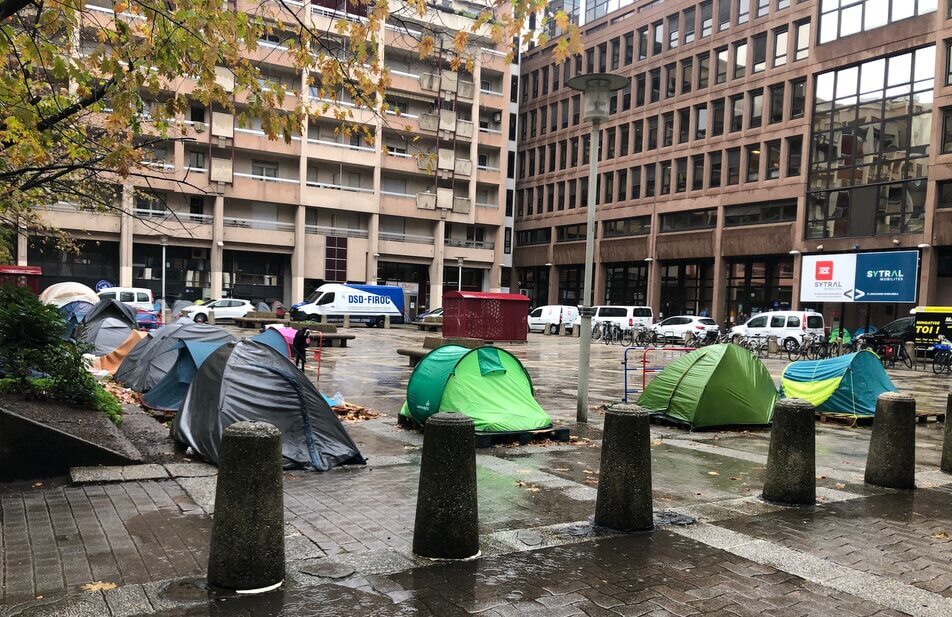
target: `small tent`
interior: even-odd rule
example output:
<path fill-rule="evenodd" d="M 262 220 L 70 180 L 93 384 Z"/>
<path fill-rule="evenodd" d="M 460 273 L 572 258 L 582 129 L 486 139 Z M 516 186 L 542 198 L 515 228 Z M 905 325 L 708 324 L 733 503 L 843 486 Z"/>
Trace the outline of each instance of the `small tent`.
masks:
<path fill-rule="evenodd" d="M 185 300 L 176 300 L 173 304 L 170 310 L 172 318 L 180 316 L 183 309 L 189 306 L 193 306 L 193 303 Z"/>
<path fill-rule="evenodd" d="M 222 432 L 233 423 L 241 421 L 264 421 L 274 425 L 281 430 L 282 452 L 286 465 L 325 471 L 343 464 L 363 464 L 365 460 L 333 411 L 315 387 L 286 357 L 267 344 L 252 339 L 224 344 L 207 357 L 195 374 L 182 408 L 173 421 L 171 432 L 175 440 L 190 447 L 201 456 L 218 464 Z"/>
<path fill-rule="evenodd" d="M 75 300 L 58 307 L 65 318 L 66 324 L 66 329 L 64 333 L 64 338 L 69 339 L 73 337 L 76 328 L 83 320 L 85 316 L 95 305 L 84 300 Z"/>
<path fill-rule="evenodd" d="M 763 363 L 744 348 L 733 344 L 719 344 L 700 348 L 683 356 L 663 369 L 647 386 L 640 398 L 638 404 L 653 413 L 695 428 L 736 425 L 769 425 L 778 394 L 770 375 Z"/>
<path fill-rule="evenodd" d="M 114 374 L 114 380 L 119 383 L 125 385 L 139 369 L 143 358 L 155 342 L 170 336 L 181 327 L 194 323 L 190 318 L 182 317 L 156 330 L 147 332 L 147 336 L 140 341 L 128 354 Z"/>
<path fill-rule="evenodd" d="M 260 312 L 270 312 L 270 308 L 266 303 L 262 302 L 258 302 L 255 306 L 255 311 Z"/>
<path fill-rule="evenodd" d="M 477 432 L 522 431 L 549 428 L 552 424 L 551 419 L 535 400 L 530 376 L 519 360 L 506 350 L 490 346 L 474 349 L 453 345 L 445 345 L 432 351 L 419 361 L 410 377 L 407 388 L 407 399 L 400 413 L 423 425 L 429 416 L 441 411 L 459 412 L 472 418 Z"/>
<path fill-rule="evenodd" d="M 235 340 L 235 336 L 216 326 L 193 323 L 186 323 L 166 336 L 155 336 L 138 362 L 138 366 L 125 379 L 124 386 L 141 393 L 146 392 L 160 382 L 172 368 L 178 358 L 180 341 L 225 343 Z"/>
<path fill-rule="evenodd" d="M 124 342 L 111 352 L 106 354 L 99 358 L 98 369 L 106 371 L 113 376 L 123 361 L 128 355 L 147 335 L 146 331 L 136 330 L 132 330 Z"/>
<path fill-rule="evenodd" d="M 136 311 L 130 306 L 115 299 L 102 299 L 99 303 L 94 306 L 86 313 L 82 323 L 89 324 L 98 319 L 106 317 L 111 317 L 126 321 L 133 328 L 137 327 Z"/>
<path fill-rule="evenodd" d="M 173 366 L 159 382 L 141 397 L 142 402 L 146 407 L 164 411 L 180 411 L 190 385 L 195 374 L 207 357 L 225 343 L 223 341 L 205 342 L 179 341 L 177 345 L 178 356 Z M 282 336 L 276 332 L 268 331 L 250 338 L 272 347 L 284 356 L 288 357 L 288 348 Z"/>
<path fill-rule="evenodd" d="M 112 352 L 123 344 L 134 330 L 124 319 L 110 316 L 100 316 L 99 318 L 83 324 L 75 330 L 76 341 L 90 345 L 94 348 L 91 353 L 97 356 L 103 356 Z"/>
<path fill-rule="evenodd" d="M 47 288 L 39 295 L 40 301 L 46 304 L 52 304 L 59 307 L 75 301 L 84 301 L 92 305 L 99 303 L 100 299 L 96 292 L 84 284 L 73 282 L 55 283 Z"/>
<path fill-rule="evenodd" d="M 859 352 L 822 360 L 793 362 L 785 368 L 781 381 L 781 396 L 788 398 L 799 398 L 809 401 L 818 411 L 868 416 L 875 414 L 877 396 L 885 392 L 895 392 L 896 388 L 887 375 L 878 356 L 868 349 Z"/>

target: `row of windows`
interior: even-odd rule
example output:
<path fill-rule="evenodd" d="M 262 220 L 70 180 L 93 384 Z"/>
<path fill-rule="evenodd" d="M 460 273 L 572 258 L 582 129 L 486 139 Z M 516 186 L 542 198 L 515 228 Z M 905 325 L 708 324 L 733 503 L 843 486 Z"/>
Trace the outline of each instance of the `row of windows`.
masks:
<path fill-rule="evenodd" d="M 741 79 L 749 71 L 754 74 L 764 71 L 767 65 L 768 33 L 763 34 L 716 49 L 711 53 L 698 54 L 634 76 L 629 86 L 612 96 L 609 103 L 609 114 L 625 111 L 708 88 L 713 84 L 725 83 L 729 79 Z M 570 97 L 520 114 L 520 139 L 524 140 L 579 124 L 581 117 L 581 94 Z M 770 32 L 773 44 L 769 62 L 775 67 L 786 64 L 789 52 L 788 30 L 785 26 Z M 810 22 L 795 24 L 795 46 L 792 53 L 795 60 L 806 58 Z"/>
<path fill-rule="evenodd" d="M 671 112 L 601 129 L 598 161 L 611 160 L 642 152 L 722 135 L 803 117 L 806 105 L 806 80 L 800 79 L 771 85 L 765 89 L 758 89 Z M 519 152 L 519 179 L 589 164 L 589 135 L 583 135 Z"/>
<path fill-rule="evenodd" d="M 776 140 L 674 159 L 653 164 L 600 173 L 596 182 L 596 204 L 613 203 L 711 188 L 778 179 L 785 173 L 785 178 L 801 175 L 803 137 L 796 136 L 782 140 Z M 573 179 L 517 190 L 516 216 L 539 214 L 586 206 L 588 199 L 588 182 L 584 179 Z M 786 165 L 781 164 L 785 157 Z"/>
<path fill-rule="evenodd" d="M 821 4 L 819 35 L 819 43 L 824 44 L 847 36 L 885 26 L 898 21 L 937 11 L 938 0 L 824 0 Z"/>

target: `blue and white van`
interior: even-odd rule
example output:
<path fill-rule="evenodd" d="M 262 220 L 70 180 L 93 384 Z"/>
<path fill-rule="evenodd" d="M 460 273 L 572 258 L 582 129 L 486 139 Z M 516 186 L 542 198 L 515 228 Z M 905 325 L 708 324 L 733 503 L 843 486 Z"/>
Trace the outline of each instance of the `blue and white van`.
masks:
<path fill-rule="evenodd" d="M 302 302 L 294 304 L 291 308 L 291 318 L 297 320 L 320 321 L 323 315 L 327 315 L 327 320 L 331 322 L 341 322 L 344 315 L 349 315 L 351 322 L 366 323 L 368 327 L 382 327 L 386 316 L 390 316 L 391 323 L 402 323 L 404 315 L 404 290 L 396 286 L 328 283 L 319 287 Z"/>

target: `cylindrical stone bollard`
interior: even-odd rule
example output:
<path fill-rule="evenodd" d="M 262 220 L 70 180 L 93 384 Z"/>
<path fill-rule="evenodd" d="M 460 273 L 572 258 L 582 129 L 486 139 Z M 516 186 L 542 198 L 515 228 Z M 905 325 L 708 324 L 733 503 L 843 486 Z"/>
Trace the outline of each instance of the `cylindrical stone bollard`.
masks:
<path fill-rule="evenodd" d="M 581 330 L 580 324 L 574 324 L 572 330 L 572 336 L 575 338 L 580 338 L 580 334 Z"/>
<path fill-rule="evenodd" d="M 237 422 L 225 429 L 222 437 L 208 568 L 208 581 L 211 586 L 234 590 L 266 590 L 280 585 L 285 576 L 282 452 L 280 431 L 273 425 L 263 422 Z"/>
<path fill-rule="evenodd" d="M 343 323 L 342 327 L 345 328 L 349 328 L 350 326 L 350 315 L 346 313 L 343 317 Z"/>
<path fill-rule="evenodd" d="M 560 336 L 565 336 L 566 334 L 566 324 L 563 323 L 559 325 L 559 329 L 558 334 Z"/>
<path fill-rule="evenodd" d="M 473 420 L 460 413 L 438 413 L 427 419 L 424 429 L 424 438 L 413 540 L 413 552 L 423 557 L 447 559 L 464 559 L 479 554 L 478 514 L 476 484 L 475 433 Z"/>
<path fill-rule="evenodd" d="M 941 470 L 946 473 L 952 473 L 952 418 L 949 417 L 952 412 L 952 391 L 947 396 L 947 407 L 944 422 L 944 439 L 940 467 Z"/>
<path fill-rule="evenodd" d="M 551 335 L 552 333 L 552 329 L 553 325 L 551 323 L 547 323 L 546 325 L 545 323 L 544 332 L 543 330 L 544 335 Z"/>
<path fill-rule="evenodd" d="M 214 309 L 210 309 L 207 313 L 207 322 L 206 320 L 207 325 L 216 325 L 216 318 Z"/>
<path fill-rule="evenodd" d="M 384 328 L 388 330 L 391 326 L 391 319 L 389 315 L 384 316 Z"/>
<path fill-rule="evenodd" d="M 886 488 L 915 489 L 915 400 L 911 395 L 893 392 L 887 392 L 879 396 L 877 400 L 876 412 L 871 435 L 865 473 L 865 482 Z"/>
<path fill-rule="evenodd" d="M 650 439 L 650 421 L 648 412 L 634 405 L 616 405 L 605 413 L 600 470 L 594 521 L 595 525 L 621 531 L 649 530 L 653 528 L 653 514 Z"/>
<path fill-rule="evenodd" d="M 780 399 L 775 406 L 772 421 L 769 449 L 763 493 L 764 500 L 790 505 L 814 505 L 816 500 L 815 425 L 815 407 L 808 402 L 800 399 Z"/>

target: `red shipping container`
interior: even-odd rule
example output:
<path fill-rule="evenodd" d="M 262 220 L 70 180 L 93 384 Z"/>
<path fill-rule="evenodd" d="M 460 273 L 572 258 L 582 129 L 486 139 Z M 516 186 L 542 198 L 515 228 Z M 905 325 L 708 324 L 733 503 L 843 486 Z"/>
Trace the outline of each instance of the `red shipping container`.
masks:
<path fill-rule="evenodd" d="M 529 297 L 518 294 L 454 291 L 443 293 L 443 337 L 465 337 L 483 339 L 490 341 L 527 341 Z"/>

